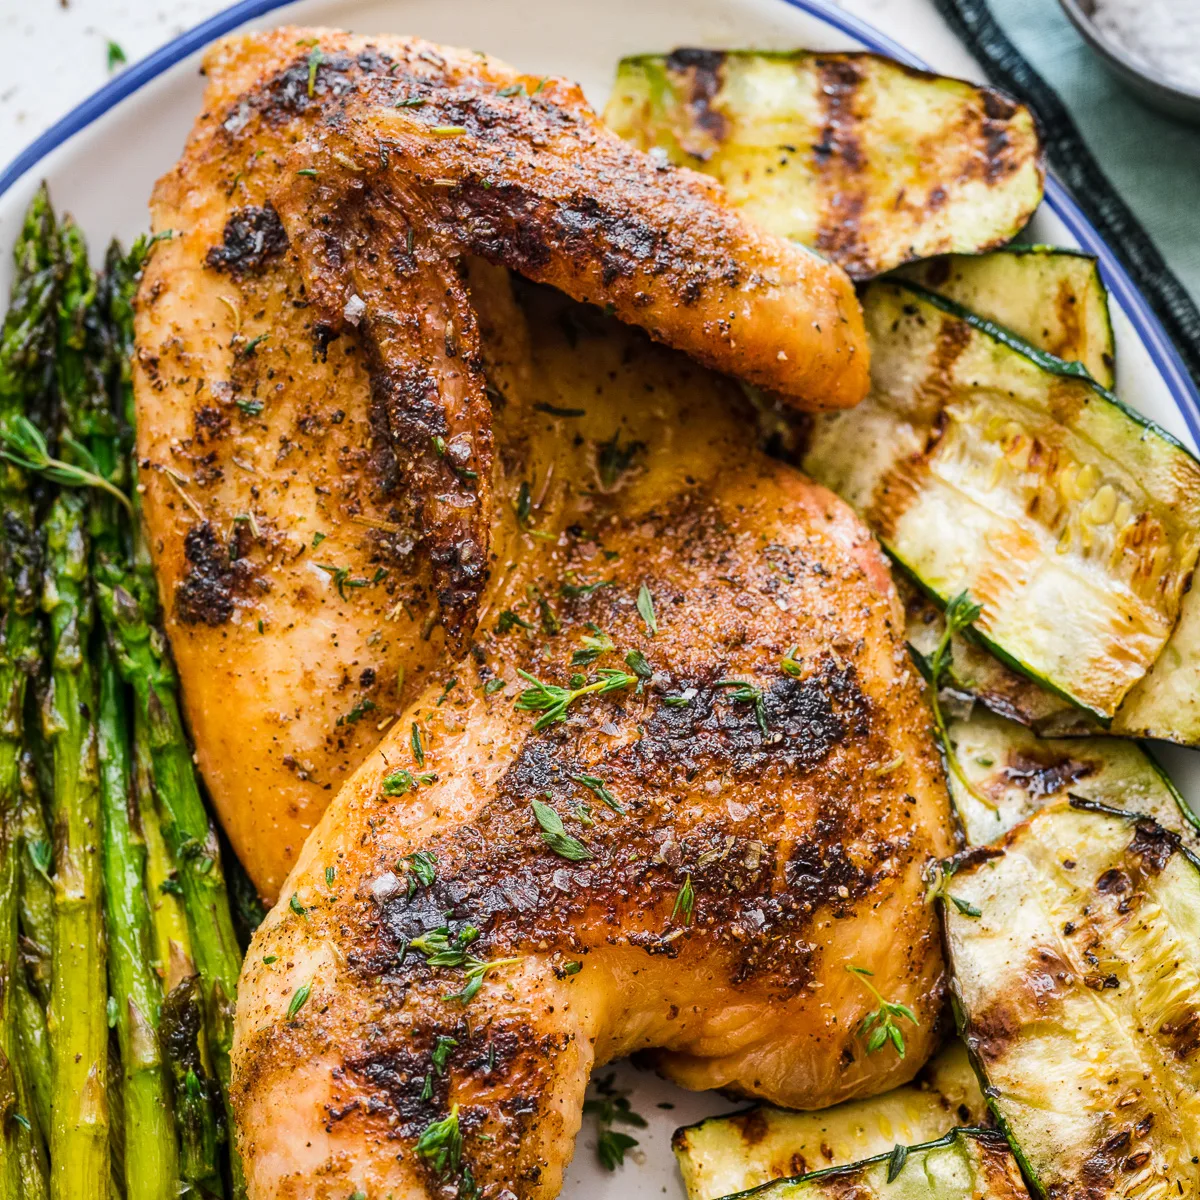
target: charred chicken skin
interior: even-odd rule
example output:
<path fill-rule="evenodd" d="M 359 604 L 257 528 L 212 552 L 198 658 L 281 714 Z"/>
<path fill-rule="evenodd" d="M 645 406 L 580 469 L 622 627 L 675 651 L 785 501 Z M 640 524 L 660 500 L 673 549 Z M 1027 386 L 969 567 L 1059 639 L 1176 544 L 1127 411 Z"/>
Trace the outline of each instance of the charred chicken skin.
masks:
<path fill-rule="evenodd" d="M 804 1108 L 879 1091 L 910 1078 L 935 1043 L 942 998 L 941 948 L 922 880 L 928 860 L 952 849 L 946 791 L 888 571 L 869 533 L 839 499 L 761 453 L 741 391 L 709 364 L 819 405 L 853 402 L 866 370 L 852 294 L 835 271 L 732 218 L 716 190 L 614 144 L 569 84 L 525 78 L 489 60 L 416 42 L 291 29 L 224 42 L 210 55 L 207 105 L 179 166 L 156 191 L 155 226 L 180 231 L 157 247 L 143 285 L 139 316 L 139 453 L 164 602 L 201 765 L 232 840 L 266 894 L 283 893 L 248 953 L 236 1013 L 235 1076 L 238 1140 L 254 1199 L 368 1195 L 550 1198 L 559 1190 L 592 1067 L 635 1050 L 655 1051 L 661 1070 L 688 1087 L 722 1087 Z M 870 1052 L 861 1022 L 879 1003 L 857 970 L 887 999 L 912 1006 L 904 1058 L 890 1045 Z M 601 214 L 580 232 L 575 209 Z"/>

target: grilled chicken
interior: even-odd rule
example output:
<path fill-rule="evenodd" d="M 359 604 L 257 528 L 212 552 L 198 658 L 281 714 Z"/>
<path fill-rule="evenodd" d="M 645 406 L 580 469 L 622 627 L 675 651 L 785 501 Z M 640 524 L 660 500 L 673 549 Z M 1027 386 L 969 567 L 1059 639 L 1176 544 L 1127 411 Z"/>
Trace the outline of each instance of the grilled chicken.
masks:
<path fill-rule="evenodd" d="M 458 235 L 418 167 L 392 178 L 363 138 L 372 124 L 397 157 L 443 156 L 450 141 L 388 131 L 376 89 L 388 73 L 441 95 L 420 68 L 474 98 L 436 118 L 474 136 L 471 113 L 537 92 L 553 123 L 585 125 L 600 155 L 621 156 L 571 91 L 417 43 L 292 30 L 225 42 L 210 56 L 208 104 L 179 166 L 156 191 L 155 226 L 180 231 L 157 247 L 139 298 L 139 453 L 165 611 L 201 765 L 231 839 L 266 895 L 283 894 L 248 953 L 237 1013 L 235 1067 L 239 1136 L 253 1198 L 465 1194 L 548 1198 L 558 1190 L 592 1066 L 637 1049 L 655 1050 L 662 1071 L 690 1087 L 724 1087 L 808 1108 L 883 1089 L 912 1076 L 934 1043 L 942 996 L 940 947 L 921 879 L 927 860 L 952 848 L 945 788 L 886 565 L 865 528 L 838 499 L 757 450 L 753 416 L 737 386 L 650 338 L 674 342 L 735 373 L 751 370 L 783 306 L 744 283 L 741 338 L 700 338 L 711 286 L 673 309 L 648 271 L 643 311 L 628 280 L 551 237 L 564 192 L 548 185 L 530 211 L 551 254 L 542 266 Z M 446 452 L 420 462 L 408 435 L 422 408 L 399 386 L 420 367 L 435 381 Z M 869 1053 L 863 1022 L 880 1004 L 875 993 L 914 1009 L 903 1058 L 889 1045 Z M 606 304 L 646 333 L 473 257 L 448 267 L 465 250 Z M 812 332 L 781 324 L 776 387 L 799 365 Z M 668 171 L 661 182 L 724 221 L 719 194 Z M 469 580 L 451 553 L 474 529 L 489 570 Z M 762 265 L 751 229 L 728 224 L 750 281 Z M 469 145 L 445 202 L 471 202 Z M 676 236 L 648 199 L 655 236 Z M 429 533 L 452 510 L 471 524 Z M 809 396 L 847 399 L 832 380 Z M 428 495 L 456 497 L 431 514 Z M 393 275 L 379 263 L 412 254 Z"/>

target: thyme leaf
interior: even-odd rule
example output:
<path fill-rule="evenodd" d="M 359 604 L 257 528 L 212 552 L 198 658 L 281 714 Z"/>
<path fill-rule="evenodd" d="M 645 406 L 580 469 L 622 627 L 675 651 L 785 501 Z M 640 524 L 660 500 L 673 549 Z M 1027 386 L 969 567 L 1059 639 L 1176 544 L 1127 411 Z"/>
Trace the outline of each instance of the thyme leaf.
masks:
<path fill-rule="evenodd" d="M 902 1004 L 886 1000 L 870 980 L 873 971 L 847 963 L 846 970 L 857 977 L 879 1002 L 878 1006 L 860 1022 L 859 1035 L 867 1038 L 866 1050 L 868 1055 L 877 1051 L 890 1041 L 895 1048 L 900 1058 L 904 1058 L 906 1052 L 904 1038 L 898 1024 L 898 1020 L 907 1020 L 915 1026 L 920 1025 L 911 1008 Z"/>
<path fill-rule="evenodd" d="M 593 858 L 591 851 L 579 840 L 566 832 L 562 820 L 557 811 L 542 801 L 535 799 L 531 803 L 533 813 L 541 830 L 542 839 L 551 850 L 568 861 L 577 862 L 587 861 Z"/>

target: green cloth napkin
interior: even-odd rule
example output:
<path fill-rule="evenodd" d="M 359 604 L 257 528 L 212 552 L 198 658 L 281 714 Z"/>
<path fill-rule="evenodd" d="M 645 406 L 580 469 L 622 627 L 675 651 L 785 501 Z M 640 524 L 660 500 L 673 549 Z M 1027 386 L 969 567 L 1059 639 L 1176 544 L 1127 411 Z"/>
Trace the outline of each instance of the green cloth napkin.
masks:
<path fill-rule="evenodd" d="M 1055 0 L 990 0 L 993 14 L 1021 53 L 1065 102 L 1092 153 L 1193 298 L 1200 301 L 1200 129 L 1162 115 L 1144 104 L 1123 86 L 1079 36 Z"/>

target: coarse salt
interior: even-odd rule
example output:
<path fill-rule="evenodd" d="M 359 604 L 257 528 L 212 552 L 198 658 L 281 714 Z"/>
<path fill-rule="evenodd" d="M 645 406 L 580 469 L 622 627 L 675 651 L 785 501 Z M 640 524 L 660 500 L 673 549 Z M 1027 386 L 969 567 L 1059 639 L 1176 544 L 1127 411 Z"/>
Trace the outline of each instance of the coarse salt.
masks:
<path fill-rule="evenodd" d="M 1200 0 L 1095 0 L 1093 22 L 1100 35 L 1116 49 L 1125 52 L 1143 68 L 1160 75 L 1165 82 L 1200 92 Z"/>

